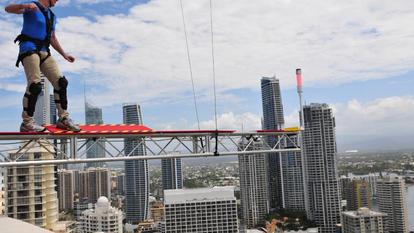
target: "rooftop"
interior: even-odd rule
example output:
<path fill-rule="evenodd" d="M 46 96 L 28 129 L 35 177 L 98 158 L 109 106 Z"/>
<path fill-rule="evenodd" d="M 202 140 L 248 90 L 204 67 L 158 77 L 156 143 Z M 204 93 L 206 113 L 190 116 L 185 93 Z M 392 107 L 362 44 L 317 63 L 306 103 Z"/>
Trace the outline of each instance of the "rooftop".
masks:
<path fill-rule="evenodd" d="M 7 233 L 19 233 L 23 232 L 38 233 L 52 233 L 52 232 L 36 226 L 25 222 L 20 220 L 15 219 L 4 216 L 0 216 L 0 225 L 3 229 L 7 229 Z"/>
<path fill-rule="evenodd" d="M 203 188 L 193 189 L 183 189 L 169 190 L 165 190 L 165 196 L 164 198 L 165 204 L 169 204 L 189 202 L 195 201 L 214 200 L 225 200 L 234 199 L 234 186 L 226 186 L 224 187 Z"/>
<path fill-rule="evenodd" d="M 362 207 L 364 208 L 360 208 L 356 211 L 349 211 L 343 212 L 343 215 L 345 215 L 349 217 L 355 218 L 366 217 L 375 217 L 386 216 L 386 214 L 381 212 L 377 212 L 373 211 L 368 208 Z"/>

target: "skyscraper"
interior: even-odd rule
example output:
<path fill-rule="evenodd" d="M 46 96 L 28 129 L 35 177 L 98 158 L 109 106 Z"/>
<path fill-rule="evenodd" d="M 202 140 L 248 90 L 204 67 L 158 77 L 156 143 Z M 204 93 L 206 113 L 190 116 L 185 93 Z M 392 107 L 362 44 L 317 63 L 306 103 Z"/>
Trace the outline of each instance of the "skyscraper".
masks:
<path fill-rule="evenodd" d="M 85 123 L 88 124 L 103 124 L 102 113 L 102 109 L 91 105 L 85 100 Z M 104 158 L 105 156 L 105 143 L 101 140 L 97 142 L 95 142 L 91 141 L 87 143 L 87 148 L 90 148 L 87 152 L 87 158 Z M 105 164 L 102 162 L 96 162 L 92 163 L 87 163 L 87 167 L 101 167 Z"/>
<path fill-rule="evenodd" d="M 303 169 L 302 154 L 299 152 L 284 152 L 280 153 L 273 153 L 268 155 L 268 170 L 270 207 L 273 208 L 283 208 L 301 210 L 305 210 L 304 184 L 303 181 Z M 263 77 L 261 80 L 262 100 L 263 110 L 263 129 L 268 130 L 279 130 L 284 128 L 284 118 L 282 101 L 279 80 L 274 77 Z M 279 143 L 279 148 L 286 148 L 293 147 L 293 143 L 289 141 L 283 140 Z M 266 142 L 273 147 L 276 143 L 278 138 L 272 137 L 268 137 Z"/>
<path fill-rule="evenodd" d="M 162 182 L 163 190 L 172 189 L 182 189 L 183 187 L 183 181 L 181 163 L 181 159 L 179 158 L 174 158 L 172 159 L 162 159 L 161 161 L 162 173 Z"/>
<path fill-rule="evenodd" d="M 379 211 L 387 214 L 387 217 L 385 219 L 385 226 L 386 232 L 392 232 L 407 233 L 409 232 L 408 225 L 408 217 L 407 196 L 405 182 L 401 177 L 385 177 L 377 181 L 377 200 Z"/>
<path fill-rule="evenodd" d="M 261 80 L 262 104 L 263 112 L 263 130 L 279 130 L 283 128 L 284 124 L 284 118 L 282 100 L 280 88 L 279 80 L 274 77 L 263 77 Z M 283 207 L 282 178 L 281 169 L 281 157 L 280 153 L 272 153 L 268 155 L 268 168 L 269 190 L 270 208 L 279 208 Z M 272 137 L 268 137 L 267 142 L 271 147 L 275 146 L 278 138 Z"/>
<path fill-rule="evenodd" d="M 34 114 L 34 118 L 37 123 L 41 125 L 46 124 L 50 124 L 50 107 L 49 90 L 49 86 L 48 82 L 43 74 L 41 74 L 41 78 L 42 90 L 38 97 Z"/>
<path fill-rule="evenodd" d="M 340 196 L 338 188 L 337 153 L 336 147 L 335 126 L 335 122 L 332 110 L 327 104 L 312 104 L 308 106 L 304 106 L 304 119 L 305 127 L 303 139 L 303 147 L 306 168 L 307 188 L 309 202 L 309 209 L 307 210 L 308 218 L 314 220 L 319 226 L 320 232 L 325 233 L 335 232 L 336 225 L 340 223 Z"/>
<path fill-rule="evenodd" d="M 140 221 L 147 219 L 149 215 L 149 175 L 148 164 L 146 160 L 135 160 L 133 161 L 125 161 L 125 206 L 126 222 L 136 224 Z M 143 124 L 140 106 L 137 104 L 123 104 L 123 124 Z M 146 155 L 145 147 L 141 144 L 143 140 L 135 139 L 124 139 L 125 153 L 132 156 Z"/>
<path fill-rule="evenodd" d="M 58 172 L 58 192 L 59 207 L 59 211 L 64 211 L 73 210 L 74 192 L 74 179 L 73 172 L 70 170 L 61 170 L 59 171 Z"/>
<path fill-rule="evenodd" d="M 303 174 L 303 158 L 301 152 L 294 152 L 281 152 L 281 168 L 282 192 L 283 208 L 288 209 L 305 211 L 304 179 Z M 298 144 L 298 138 L 291 137 L 290 139 L 294 142 L 289 141 L 285 140 L 282 141 L 282 148 L 294 148 L 293 142 Z"/>
<path fill-rule="evenodd" d="M 343 225 L 342 224 L 343 233 L 385 233 L 384 224 L 384 219 L 386 216 L 386 214 L 378 212 L 374 212 L 367 208 L 361 208 L 356 211 L 348 211 L 342 213 Z"/>
<path fill-rule="evenodd" d="M 282 129 L 284 126 L 285 120 L 284 122 L 284 117 L 282 101 L 279 80 L 274 77 L 263 77 L 261 80 L 262 99 L 264 124 L 263 127 L 265 129 Z"/>
<path fill-rule="evenodd" d="M 234 195 L 234 187 L 215 187 L 213 188 L 185 189 L 165 190 L 164 204 L 165 206 L 165 233 L 198 232 L 219 233 L 238 233 L 237 208 L 236 199 Z"/>
<path fill-rule="evenodd" d="M 7 214 L 9 217 L 19 219 L 32 224 L 45 228 L 50 228 L 58 221 L 58 205 L 57 194 L 55 190 L 55 173 L 53 165 L 44 165 L 40 166 L 24 166 L 9 167 L 7 171 L 6 185 L 7 201 Z M 54 155 L 49 151 L 53 151 L 53 147 L 46 145 L 42 145 L 45 147 L 32 147 L 22 155 L 21 160 L 53 159 Z M 10 152 L 10 158 L 18 158 L 21 154 L 16 154 L 15 152 Z"/>
<path fill-rule="evenodd" d="M 5 171 L 7 171 L 3 168 L 0 168 L 0 215 L 4 215 L 5 213 L 4 209 L 5 205 L 5 194 L 4 189 L 5 191 L 4 185 L 4 181 Z"/>
<path fill-rule="evenodd" d="M 50 95 L 49 95 L 50 111 L 49 109 L 50 113 L 50 124 L 56 124 L 57 120 L 57 113 L 56 104 L 54 100 L 54 95 L 52 94 Z"/>
<path fill-rule="evenodd" d="M 257 225 L 265 223 L 266 217 L 269 212 L 268 189 L 267 166 L 267 158 L 266 154 L 260 154 L 256 155 L 238 155 L 239 167 L 240 187 L 242 216 L 243 222 L 248 229 L 256 227 Z M 258 141 L 251 145 L 250 146 L 255 149 L 259 149 L 263 147 L 263 142 Z M 243 141 L 239 143 L 242 150 L 247 146 L 247 142 Z"/>

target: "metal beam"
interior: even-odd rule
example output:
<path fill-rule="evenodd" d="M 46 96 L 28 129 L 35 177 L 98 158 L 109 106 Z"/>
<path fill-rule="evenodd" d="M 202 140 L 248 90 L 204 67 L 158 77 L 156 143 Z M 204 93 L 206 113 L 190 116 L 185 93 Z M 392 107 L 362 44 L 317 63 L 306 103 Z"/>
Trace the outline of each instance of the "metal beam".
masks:
<path fill-rule="evenodd" d="M 0 159 L 0 167 L 13 166 L 35 165 L 50 164 L 65 164 L 120 161 L 174 158 L 209 157 L 215 155 L 225 156 L 230 155 L 241 155 L 284 152 L 291 151 L 300 151 L 300 146 L 294 143 L 293 148 L 286 148 L 270 147 L 266 142 L 266 138 L 270 136 L 277 138 L 277 144 L 286 140 L 293 142 L 298 138 L 298 132 L 279 132 L 281 131 L 251 132 L 242 133 L 231 131 L 209 131 L 160 131 L 144 133 L 139 133 L 105 134 L 101 133 L 93 134 L 24 134 L 0 133 L 0 140 L 12 141 L 16 141 L 17 148 L 11 152 L 12 156 L 7 157 L 7 150 L 1 150 L 3 155 Z M 51 153 L 67 156 L 59 156 L 54 160 L 24 161 L 19 159 L 32 148 L 41 146 Z M 105 149 L 106 153 L 106 158 L 82 158 L 92 146 L 85 146 L 91 139 L 98 146 L 104 148 L 104 143 L 109 144 L 112 151 Z M 121 143 L 125 139 L 131 140 L 139 142 L 127 154 Z M 56 141 L 60 141 L 60 147 L 52 144 L 51 140 Z M 253 146 L 258 140 L 263 143 L 261 147 Z M 55 151 L 49 151 L 44 145 L 51 145 Z M 142 149 L 144 149 L 144 155 L 135 155 Z M 241 148 L 239 142 L 247 143 Z M 5 147 L 10 147 L 10 143 L 4 143 Z M 172 151 L 182 153 L 171 155 Z M 67 145 L 69 142 L 69 151 L 67 151 Z M 20 140 L 29 140 L 24 142 Z M 0 150 L 2 146 L 0 143 Z"/>
<path fill-rule="evenodd" d="M 129 161 L 140 160 L 154 160 L 163 159 L 184 158 L 217 157 L 224 156 L 247 155 L 254 155 L 268 153 L 286 152 L 287 151 L 298 152 L 301 150 L 298 148 L 292 148 L 290 149 L 285 149 L 263 150 L 245 151 L 225 152 L 219 153 L 219 156 L 217 156 L 211 152 L 206 153 L 190 154 L 174 154 L 162 155 L 128 156 L 108 158 L 98 158 L 78 159 L 80 158 L 72 159 L 46 160 L 28 161 L 1 162 L 0 163 L 0 167 L 30 166 L 37 165 L 48 165 L 71 164 L 83 163 L 102 162 Z"/>

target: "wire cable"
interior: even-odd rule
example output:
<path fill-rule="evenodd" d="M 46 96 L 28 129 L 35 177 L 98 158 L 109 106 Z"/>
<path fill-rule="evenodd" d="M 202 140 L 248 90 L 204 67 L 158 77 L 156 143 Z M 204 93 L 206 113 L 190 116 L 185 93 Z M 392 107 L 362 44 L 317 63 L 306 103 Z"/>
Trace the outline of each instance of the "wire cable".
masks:
<path fill-rule="evenodd" d="M 193 74 L 192 67 L 191 58 L 189 50 L 188 38 L 186 26 L 185 22 L 184 11 L 183 7 L 182 0 L 179 0 L 180 6 L 181 8 L 182 20 L 184 32 L 186 45 L 187 57 L 189 68 L 190 75 L 192 86 L 193 95 L 194 101 L 195 112 L 198 126 L 198 130 L 200 130 L 200 123 L 198 111 L 196 96 L 195 89 Z"/>
<path fill-rule="evenodd" d="M 215 129 L 218 130 L 217 110 L 217 106 L 216 89 L 215 65 L 214 46 L 214 40 L 213 21 L 212 2 L 212 0 L 210 0 L 210 20 L 211 38 L 211 45 L 212 63 L 213 81 L 214 99 L 214 107 L 215 117 L 214 115 L 215 121 Z"/>

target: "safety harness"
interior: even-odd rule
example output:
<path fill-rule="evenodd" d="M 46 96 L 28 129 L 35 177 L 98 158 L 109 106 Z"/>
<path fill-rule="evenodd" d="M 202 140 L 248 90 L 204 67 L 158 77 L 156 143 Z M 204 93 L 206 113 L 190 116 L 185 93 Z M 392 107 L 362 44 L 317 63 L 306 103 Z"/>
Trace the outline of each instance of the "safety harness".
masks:
<path fill-rule="evenodd" d="M 21 34 L 14 39 L 14 43 L 19 42 L 19 45 L 23 42 L 29 41 L 35 44 L 36 48 L 35 51 L 31 51 L 19 54 L 19 55 L 16 62 L 16 67 L 19 67 L 19 63 L 23 61 L 24 58 L 33 54 L 38 54 L 40 59 L 40 65 L 51 55 L 50 50 L 50 44 L 52 32 L 53 24 L 54 26 L 55 17 L 54 13 L 49 9 L 48 11 L 43 9 L 45 8 L 38 2 L 33 2 L 39 9 L 42 13 L 45 18 L 46 24 L 46 37 L 42 40 L 34 38 L 24 34 Z M 43 47 L 45 47 L 48 54 L 47 55 L 44 59 L 41 59 L 40 51 L 41 51 Z M 48 12 L 50 12 L 50 17 L 49 19 Z"/>

